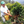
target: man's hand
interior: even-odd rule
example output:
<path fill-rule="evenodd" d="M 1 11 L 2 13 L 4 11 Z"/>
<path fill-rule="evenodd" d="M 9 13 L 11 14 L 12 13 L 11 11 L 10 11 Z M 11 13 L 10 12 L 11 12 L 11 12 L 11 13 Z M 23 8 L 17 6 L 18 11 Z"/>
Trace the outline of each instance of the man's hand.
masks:
<path fill-rule="evenodd" d="M 13 16 L 11 15 L 10 15 L 11 17 Z"/>
<path fill-rule="evenodd" d="M 12 15 L 10 13 L 9 15 L 12 17 Z"/>

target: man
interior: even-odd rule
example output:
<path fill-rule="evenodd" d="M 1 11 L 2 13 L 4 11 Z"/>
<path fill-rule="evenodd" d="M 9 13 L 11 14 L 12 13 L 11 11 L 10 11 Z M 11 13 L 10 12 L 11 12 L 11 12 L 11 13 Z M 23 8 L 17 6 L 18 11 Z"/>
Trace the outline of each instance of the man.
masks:
<path fill-rule="evenodd" d="M 3 22 L 5 22 L 5 18 L 4 18 L 4 15 L 8 14 L 7 15 L 10 15 L 11 16 L 10 11 L 8 9 L 7 6 L 5 6 L 5 2 L 4 1 L 1 1 L 1 17 L 2 17 Z M 9 12 L 7 13 L 7 12 Z M 8 13 L 9 13 L 9 14 Z"/>

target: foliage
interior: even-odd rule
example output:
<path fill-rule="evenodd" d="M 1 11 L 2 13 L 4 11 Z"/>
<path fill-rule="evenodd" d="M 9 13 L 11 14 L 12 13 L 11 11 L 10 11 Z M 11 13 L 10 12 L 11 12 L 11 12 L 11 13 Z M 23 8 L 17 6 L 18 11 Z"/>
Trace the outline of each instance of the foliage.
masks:
<path fill-rule="evenodd" d="M 20 22 L 22 20 L 21 15 L 22 17 L 22 12 L 23 8 L 20 3 L 16 2 L 17 3 L 12 4 L 11 14 L 14 15 L 19 15 L 20 19 L 19 17 Z"/>
<path fill-rule="evenodd" d="M 19 15 L 22 11 L 22 7 L 20 3 L 16 2 L 17 3 L 14 3 L 12 7 L 11 12 L 13 12 L 14 15 Z"/>

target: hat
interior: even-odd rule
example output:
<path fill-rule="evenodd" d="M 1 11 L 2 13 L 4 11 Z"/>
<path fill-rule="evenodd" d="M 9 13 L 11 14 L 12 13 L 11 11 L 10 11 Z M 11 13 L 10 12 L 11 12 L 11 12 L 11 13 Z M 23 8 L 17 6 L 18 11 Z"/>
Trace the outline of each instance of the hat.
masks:
<path fill-rule="evenodd" d="M 1 4 L 5 4 L 5 2 L 3 1 L 1 1 Z"/>

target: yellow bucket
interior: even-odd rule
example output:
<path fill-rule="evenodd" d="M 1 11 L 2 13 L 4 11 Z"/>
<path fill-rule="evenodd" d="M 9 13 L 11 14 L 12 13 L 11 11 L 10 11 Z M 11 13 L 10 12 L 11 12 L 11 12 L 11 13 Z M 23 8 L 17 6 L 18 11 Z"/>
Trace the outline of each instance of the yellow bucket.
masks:
<path fill-rule="evenodd" d="M 5 19 L 5 20 L 9 20 L 9 15 L 4 15 Z"/>

